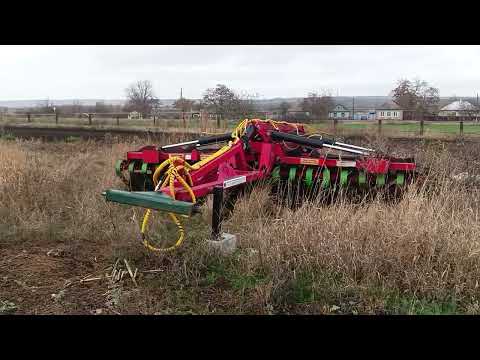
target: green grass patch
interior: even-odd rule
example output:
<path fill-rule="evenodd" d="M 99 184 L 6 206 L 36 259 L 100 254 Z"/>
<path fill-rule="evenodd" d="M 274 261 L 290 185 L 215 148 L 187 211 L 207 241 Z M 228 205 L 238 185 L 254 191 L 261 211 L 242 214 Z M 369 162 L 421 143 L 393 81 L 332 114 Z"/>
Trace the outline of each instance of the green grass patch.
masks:
<path fill-rule="evenodd" d="M 459 313 L 458 305 L 454 299 L 432 299 L 418 298 L 411 296 L 400 296 L 397 295 L 393 296 L 388 296 L 385 304 L 387 312 L 392 314 L 413 315 L 451 315 Z"/>
<path fill-rule="evenodd" d="M 268 280 L 268 275 L 259 269 L 248 273 L 243 272 L 236 259 L 230 259 L 230 260 L 218 258 L 211 258 L 211 262 L 208 264 L 204 283 L 211 286 L 216 284 L 220 279 L 224 279 L 226 285 L 234 290 L 243 292 L 246 290 L 255 288 L 258 284 Z"/>
<path fill-rule="evenodd" d="M 16 138 L 13 134 L 9 133 L 3 133 L 0 135 L 0 139 L 4 140 L 9 141 L 15 140 Z"/>
<path fill-rule="evenodd" d="M 435 123 L 432 124 L 424 123 L 424 132 L 433 133 L 460 134 L 460 127 L 459 123 L 447 123 L 443 124 Z M 382 130 L 394 132 L 396 131 L 400 132 L 415 133 L 420 133 L 420 123 L 407 123 L 403 124 L 395 123 L 382 123 Z M 365 130 L 378 131 L 378 123 L 342 123 L 338 125 L 338 129 L 359 130 Z M 480 134 L 480 124 L 464 124 L 464 134 Z"/>
<path fill-rule="evenodd" d="M 81 138 L 76 136 L 67 136 L 69 137 L 65 138 L 65 142 L 69 143 L 73 143 L 81 141 Z"/>

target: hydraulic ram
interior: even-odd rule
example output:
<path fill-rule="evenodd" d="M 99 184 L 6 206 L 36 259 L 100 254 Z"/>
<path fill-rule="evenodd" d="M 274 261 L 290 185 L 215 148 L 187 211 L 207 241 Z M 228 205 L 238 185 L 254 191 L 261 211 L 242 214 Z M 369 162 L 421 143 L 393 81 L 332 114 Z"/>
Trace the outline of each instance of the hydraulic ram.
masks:
<path fill-rule="evenodd" d="M 339 146 L 334 141 L 328 140 L 309 138 L 297 135 L 280 132 L 276 131 L 271 131 L 271 138 L 275 140 L 281 140 L 312 147 L 316 148 L 320 148 L 325 147 L 333 149 L 347 152 L 362 155 L 367 155 L 367 153 L 363 151 L 353 149 L 345 147 Z"/>

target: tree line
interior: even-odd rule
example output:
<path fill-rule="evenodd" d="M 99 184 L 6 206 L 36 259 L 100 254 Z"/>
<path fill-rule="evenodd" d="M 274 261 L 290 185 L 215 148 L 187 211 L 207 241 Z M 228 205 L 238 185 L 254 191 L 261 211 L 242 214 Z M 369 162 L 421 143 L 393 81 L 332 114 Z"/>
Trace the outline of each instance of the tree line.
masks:
<path fill-rule="evenodd" d="M 235 91 L 223 84 L 218 84 L 213 88 L 209 88 L 205 90 L 200 101 L 181 97 L 174 102 L 173 107 L 177 110 L 184 112 L 199 111 L 204 110 L 217 115 L 217 121 L 251 116 L 260 110 L 255 102 L 258 98 L 258 94 L 253 94 Z M 127 102 L 123 105 L 108 105 L 103 102 L 98 102 L 93 106 L 81 105 L 78 101 L 74 101 L 72 105 L 54 106 L 47 100 L 35 108 L 38 113 L 46 113 L 58 111 L 66 113 L 80 113 L 84 112 L 107 113 L 138 111 L 145 118 L 160 111 L 160 101 L 154 92 L 152 82 L 147 79 L 130 84 L 125 90 Z M 427 115 L 436 114 L 439 110 L 439 89 L 432 86 L 426 81 L 418 79 L 410 80 L 401 78 L 390 93 L 393 102 L 403 109 L 412 111 L 417 118 Z M 314 92 L 309 92 L 298 105 L 297 109 L 302 110 L 291 114 L 292 104 L 284 101 L 268 111 L 275 111 L 285 120 L 326 119 L 335 106 L 334 100 L 330 91 L 325 90 Z"/>

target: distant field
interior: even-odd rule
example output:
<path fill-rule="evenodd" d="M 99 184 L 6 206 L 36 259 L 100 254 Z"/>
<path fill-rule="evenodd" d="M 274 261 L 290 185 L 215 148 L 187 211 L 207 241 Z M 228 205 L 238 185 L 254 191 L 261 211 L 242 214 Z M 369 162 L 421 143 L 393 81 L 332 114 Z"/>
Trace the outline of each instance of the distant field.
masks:
<path fill-rule="evenodd" d="M 420 122 L 386 122 L 384 121 L 381 126 L 382 133 L 387 136 L 394 136 L 400 133 L 403 135 L 420 135 Z M 337 125 L 337 132 L 357 132 L 366 133 L 364 132 L 378 133 L 379 129 L 378 121 L 365 121 L 361 122 L 357 121 L 339 121 Z M 428 136 L 437 135 L 460 135 L 460 124 L 457 122 L 432 123 L 424 122 L 424 135 Z M 465 135 L 480 135 L 480 123 L 464 123 L 463 125 L 463 131 Z M 333 133 L 333 123 L 330 121 L 323 121 L 313 125 L 316 129 Z"/>
<path fill-rule="evenodd" d="M 215 120 L 210 120 L 207 125 L 206 129 L 202 128 L 199 120 L 189 120 L 184 123 L 182 119 L 156 119 L 155 123 L 152 119 L 142 119 L 134 120 L 123 118 L 119 118 L 117 123 L 117 118 L 93 118 L 90 125 L 88 118 L 84 117 L 80 118 L 76 117 L 60 117 L 57 124 L 54 116 L 47 116 L 31 117 L 30 122 L 28 122 L 26 117 L 0 116 L 0 125 L 15 125 L 19 124 L 27 126 L 38 127 L 76 127 L 80 126 L 88 128 L 119 128 L 138 129 L 178 131 L 197 132 L 204 130 L 208 132 L 221 132 L 229 128 L 234 128 L 230 126 L 224 121 L 220 123 L 220 128 L 217 128 L 217 124 Z"/>
<path fill-rule="evenodd" d="M 219 128 L 215 120 L 209 120 L 206 130 L 202 127 L 198 119 L 184 121 L 181 119 L 156 119 L 155 124 L 153 119 L 132 120 L 124 118 L 110 118 L 93 118 L 90 125 L 88 118 L 59 117 L 57 124 L 54 116 L 42 116 L 32 117 L 29 123 L 25 117 L 2 116 L 0 120 L 0 124 L 22 124 L 32 126 L 64 127 L 73 126 L 83 126 L 89 128 L 120 128 L 168 131 L 202 132 L 202 130 L 211 133 L 225 132 L 233 129 L 238 122 L 234 120 L 222 121 Z M 420 136 L 420 123 L 411 121 L 383 121 L 381 128 L 382 134 L 389 137 L 402 136 Z M 378 121 L 339 121 L 337 125 L 337 134 L 344 135 L 372 133 L 377 134 L 379 130 Z M 460 134 L 460 126 L 458 122 L 424 122 L 424 136 L 433 137 L 455 136 Z M 317 130 L 330 133 L 334 132 L 332 120 L 317 120 L 307 125 Z M 464 122 L 463 129 L 464 135 L 480 135 L 480 123 Z"/>

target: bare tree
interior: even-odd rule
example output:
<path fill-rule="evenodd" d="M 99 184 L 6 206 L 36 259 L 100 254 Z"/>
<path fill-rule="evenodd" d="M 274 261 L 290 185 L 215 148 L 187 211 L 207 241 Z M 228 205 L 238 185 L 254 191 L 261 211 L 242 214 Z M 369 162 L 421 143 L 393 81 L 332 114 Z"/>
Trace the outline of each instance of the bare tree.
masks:
<path fill-rule="evenodd" d="M 282 116 L 283 120 L 285 120 L 289 109 L 290 109 L 290 104 L 288 102 L 284 101 L 282 102 L 281 102 L 279 106 L 279 110 Z"/>
<path fill-rule="evenodd" d="M 95 105 L 95 113 L 104 113 L 108 112 L 109 108 L 105 103 L 104 101 L 97 101 Z"/>
<path fill-rule="evenodd" d="M 320 94 L 315 92 L 309 93 L 307 97 L 303 99 L 302 106 L 302 110 L 305 111 L 310 112 L 312 116 L 319 119 L 323 119 L 328 117 L 329 111 L 333 108 L 334 104 L 330 92 L 324 91 Z"/>
<path fill-rule="evenodd" d="M 175 108 L 182 111 L 182 112 L 186 112 L 191 111 L 194 105 L 194 100 L 192 100 L 184 98 L 180 98 L 175 101 L 173 105 L 174 107 Z"/>
<path fill-rule="evenodd" d="M 239 107 L 239 102 L 240 100 L 237 94 L 226 86 L 222 84 L 218 84 L 215 88 L 211 88 L 207 89 L 203 95 L 203 105 L 208 109 L 216 113 L 217 115 L 217 126 L 220 126 L 220 121 L 226 117 L 233 115 Z"/>
<path fill-rule="evenodd" d="M 478 112 L 478 110 L 476 106 L 475 106 L 469 101 L 460 100 L 459 102 L 458 111 L 460 112 L 461 116 L 465 117 L 471 120 L 473 119 L 477 120 Z"/>
<path fill-rule="evenodd" d="M 398 81 L 397 87 L 392 92 L 393 101 L 403 109 L 408 110 L 415 111 L 416 115 L 420 115 L 422 117 L 427 113 L 436 113 L 438 110 L 439 96 L 439 92 L 438 88 L 432 87 L 425 81 L 416 78 L 414 81 L 404 79 Z"/>
<path fill-rule="evenodd" d="M 44 100 L 39 102 L 36 107 L 36 112 L 41 113 L 53 113 L 53 104 L 48 98 Z"/>
<path fill-rule="evenodd" d="M 237 108 L 233 111 L 244 118 L 248 118 L 253 116 L 257 109 L 257 107 L 254 100 L 258 99 L 259 95 L 257 94 L 250 94 L 246 92 L 242 92 L 241 94 L 237 95 L 238 100 L 237 103 Z"/>
<path fill-rule="evenodd" d="M 148 80 L 142 80 L 130 85 L 126 90 L 127 100 L 127 104 L 126 109 L 130 111 L 134 110 L 140 112 L 144 118 L 150 114 L 152 107 L 158 100 L 154 95 L 152 83 Z"/>

